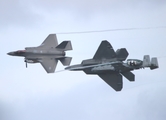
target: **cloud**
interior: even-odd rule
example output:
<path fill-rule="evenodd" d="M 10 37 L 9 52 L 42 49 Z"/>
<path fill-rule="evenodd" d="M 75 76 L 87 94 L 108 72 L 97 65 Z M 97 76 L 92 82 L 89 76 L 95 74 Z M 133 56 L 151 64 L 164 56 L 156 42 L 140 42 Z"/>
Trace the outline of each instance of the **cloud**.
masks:
<path fill-rule="evenodd" d="M 7 119 L 11 118 L 19 120 L 34 120 L 75 119 L 91 120 L 92 119 L 110 119 L 110 118 L 118 120 L 127 119 L 161 119 L 165 118 L 164 110 L 166 111 L 165 103 L 164 101 L 166 97 L 163 93 L 165 90 L 165 83 L 157 84 L 151 84 L 151 83 L 164 81 L 165 77 L 164 73 L 165 67 L 165 63 L 164 59 L 160 59 L 159 62 L 160 68 L 154 71 L 142 70 L 134 71 L 137 80 L 133 83 L 129 82 L 124 78 L 124 87 L 122 91 L 118 93 L 111 88 L 97 76 L 86 75 L 82 72 L 66 72 L 50 74 L 48 76 L 40 64 L 29 65 L 29 69 L 25 69 L 23 58 L 10 57 L 5 54 L 11 50 L 21 49 L 27 46 L 37 46 L 44 40 L 49 33 L 56 32 L 95 30 L 130 27 L 156 26 L 165 24 L 166 19 L 165 16 L 166 11 L 165 0 L 144 0 L 146 1 L 128 0 L 124 1 L 120 0 L 102 0 L 104 1 L 88 0 L 81 1 L 73 0 L 66 1 L 54 0 L 50 0 L 46 1 L 42 0 L 25 1 L 11 0 L 7 1 L 0 1 L 0 13 L 1 17 L 0 22 L 1 29 L 3 30 L 0 41 L 2 50 L 0 52 L 3 55 L 1 61 L 1 67 L 2 69 L 0 77 L 0 98 L 6 102 L 1 102 L 3 106 L 1 108 L 0 113 L 5 113 L 3 117 Z M 150 54 L 151 56 L 161 56 L 164 54 L 160 51 L 165 51 L 164 41 L 165 39 L 165 29 L 161 29 L 157 30 L 124 31 L 86 34 L 57 35 L 59 43 L 64 40 L 71 40 L 74 50 L 66 54 L 73 57 L 72 64 L 81 63 L 82 60 L 92 58 L 101 42 L 101 40 L 106 39 L 111 43 L 115 50 L 124 47 L 130 52 L 129 58 L 137 58 L 142 59 L 143 54 Z M 57 70 L 65 68 L 60 64 L 58 63 Z M 4 31 L 2 28 L 7 28 L 12 26 L 12 30 Z M 130 88 L 132 86 L 136 86 L 138 87 Z M 19 29 L 21 25 L 23 29 Z M 141 83 L 145 86 L 140 86 Z M 40 27 L 36 27 L 38 24 Z"/>
<path fill-rule="evenodd" d="M 88 0 L 79 1 L 77 0 L 70 0 L 66 1 L 56 0 L 57 1 L 51 0 L 46 1 L 42 0 L 34 0 L 36 1 L 31 1 L 31 5 L 33 5 L 34 9 L 37 10 L 40 15 L 44 17 L 48 24 L 53 22 L 55 26 L 61 26 L 60 29 L 65 29 L 61 31 L 63 32 L 70 31 L 76 31 L 97 30 L 118 28 L 139 27 L 152 27 L 165 25 L 165 22 L 166 18 L 164 15 L 166 11 L 165 6 L 166 6 L 166 2 L 163 0 L 155 1 L 157 0 L 143 0 L 139 1 L 135 0 L 128 0 L 124 1 L 120 0 L 102 0 L 104 1 Z M 52 24 L 48 26 L 53 26 Z"/>
<path fill-rule="evenodd" d="M 162 91 L 165 91 L 165 82 L 161 83 L 159 82 L 154 84 L 148 85 L 146 85 L 142 91 L 140 91 L 139 95 L 138 93 L 138 97 L 136 109 L 134 116 L 138 118 L 138 119 L 145 120 L 149 119 L 154 120 L 159 119 L 164 120 L 166 116 L 165 114 L 166 108 L 166 103 L 164 102 L 166 98 L 166 95 L 162 93 L 164 92 Z"/>
<path fill-rule="evenodd" d="M 54 10 L 62 9 L 68 11 L 76 12 L 81 13 L 79 12 L 84 12 L 87 14 L 91 14 L 103 12 L 115 12 L 119 11 L 122 12 L 126 9 L 131 10 L 132 8 L 132 11 L 137 9 L 141 10 L 142 9 L 146 10 L 150 9 L 154 9 L 158 8 L 162 6 L 166 3 L 164 0 L 139 0 L 141 1 L 133 0 L 124 0 L 126 1 L 120 0 L 104 0 L 100 1 L 92 0 L 85 0 L 81 1 L 75 0 L 67 0 L 69 1 L 63 0 L 50 0 L 46 1 L 42 0 L 35 0 L 32 2 L 35 6 L 49 11 Z"/>
<path fill-rule="evenodd" d="M 152 84 L 140 86 L 130 89 L 119 92 L 113 91 L 110 87 L 105 84 L 97 86 L 97 84 L 93 85 L 96 80 L 86 83 L 85 83 L 74 88 L 74 89 L 70 90 L 64 94 L 58 96 L 55 94 L 39 95 L 32 98 L 26 99 L 21 107 L 17 101 L 15 104 L 15 110 L 16 108 L 15 116 L 21 120 L 30 120 L 28 119 L 34 120 L 38 119 L 43 120 L 65 119 L 74 120 L 79 120 L 77 119 L 85 120 L 83 119 L 89 120 L 94 119 L 98 120 L 105 119 L 112 119 L 121 120 L 126 119 L 131 120 L 135 119 L 136 120 L 144 120 L 149 119 L 153 120 L 157 119 L 164 120 L 166 116 L 165 117 L 166 104 L 165 102 L 166 96 L 162 94 L 162 91 L 165 91 L 165 87 L 163 83 Z"/>
<path fill-rule="evenodd" d="M 104 1 L 88 0 L 81 1 L 75 0 L 67 0 L 69 1 L 63 0 L 47 0 L 49 1 L 41 0 L 20 1 L 18 0 L 9 0 L 5 1 L 0 1 L 0 16 L 1 14 L 0 26 L 7 27 L 11 25 L 18 26 L 32 27 L 39 25 L 40 27 L 44 26 L 42 29 L 46 28 L 48 26 L 53 26 L 52 22 L 57 26 L 64 26 L 66 30 L 68 27 L 72 30 L 71 26 L 75 26 L 82 27 L 83 30 L 85 27 L 90 26 L 89 28 L 94 28 L 94 30 L 99 29 L 105 29 L 106 27 L 111 28 L 116 28 L 144 26 L 155 26 L 162 25 L 166 19 L 163 15 L 166 11 L 165 9 L 166 2 L 163 0 L 155 1 L 157 0 L 151 0 L 153 1 L 147 0 L 143 1 L 131 0 L 121 1 L 123 0 L 102 0 Z M 84 26 L 80 26 L 80 24 L 84 24 Z M 103 28 L 98 27 L 103 25 Z M 157 18 L 163 18 L 161 19 L 155 19 Z"/>
<path fill-rule="evenodd" d="M 16 118 L 18 117 L 14 115 L 14 112 L 12 108 L 13 105 L 10 104 L 6 102 L 3 102 L 1 99 L 0 102 L 0 120 L 18 120 Z"/>
<path fill-rule="evenodd" d="M 40 16 L 34 12 L 33 11 L 28 3 L 29 2 L 17 0 L 7 0 L 5 1 L 1 0 L 0 3 L 0 15 L 1 19 L 0 20 L 0 24 L 1 28 L 6 28 L 10 26 L 24 26 L 28 27 L 29 26 L 34 26 L 32 25 L 37 24 L 37 21 L 40 20 Z"/>

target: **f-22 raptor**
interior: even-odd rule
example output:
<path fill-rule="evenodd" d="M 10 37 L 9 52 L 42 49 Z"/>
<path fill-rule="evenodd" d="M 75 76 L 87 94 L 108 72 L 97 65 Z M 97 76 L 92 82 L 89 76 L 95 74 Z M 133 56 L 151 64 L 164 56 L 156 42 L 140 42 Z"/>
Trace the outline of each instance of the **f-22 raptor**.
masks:
<path fill-rule="evenodd" d="M 83 60 L 81 64 L 73 65 L 65 68 L 66 70 L 75 71 L 83 70 L 86 74 L 92 74 L 92 75 L 96 74 L 102 79 L 116 91 L 121 91 L 123 87 L 122 75 L 130 81 L 135 81 L 135 75 L 131 72 L 130 71 L 142 68 L 149 67 L 150 67 L 151 70 L 158 68 L 158 62 L 156 57 L 153 58 L 152 57 L 150 62 L 150 56 L 149 55 L 145 55 L 143 59 L 143 62 L 142 60 L 134 59 L 128 59 L 127 62 L 122 62 L 125 61 L 128 55 L 126 48 L 123 48 L 119 49 L 115 52 L 113 48 L 109 42 L 105 40 L 103 41 L 102 41 L 97 51 L 92 59 L 84 60 Z"/>
<path fill-rule="evenodd" d="M 25 61 L 26 65 L 27 68 L 27 63 L 41 63 L 42 67 L 43 66 L 47 73 L 54 73 L 55 70 L 59 59 L 64 66 L 70 65 L 70 64 L 72 57 L 65 57 L 65 51 L 69 50 L 73 50 L 72 49 L 71 41 L 64 41 L 60 44 L 58 46 L 58 43 L 57 39 L 56 34 L 49 34 L 48 36 L 43 42 L 40 46 L 36 47 L 26 47 L 25 50 L 20 50 L 7 53 L 9 55 L 14 56 L 18 56 L 25 57 Z"/>

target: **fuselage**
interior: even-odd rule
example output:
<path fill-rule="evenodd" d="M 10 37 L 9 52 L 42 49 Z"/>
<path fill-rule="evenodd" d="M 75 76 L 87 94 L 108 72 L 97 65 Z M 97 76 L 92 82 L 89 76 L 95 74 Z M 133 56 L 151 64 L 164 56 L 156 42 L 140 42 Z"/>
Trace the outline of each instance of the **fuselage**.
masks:
<path fill-rule="evenodd" d="M 118 61 L 112 61 L 104 62 L 100 61 L 99 63 L 99 61 L 95 63 L 96 62 L 89 64 L 82 64 L 85 63 L 84 61 L 80 64 L 70 66 L 64 69 L 67 69 L 65 70 L 77 71 L 82 70 L 88 74 L 93 74 L 106 73 L 110 73 L 114 72 L 112 73 L 118 72 L 118 73 L 130 71 L 135 69 L 139 69 L 142 68 L 142 61 L 140 60 L 134 59 L 130 59 L 126 62 Z M 86 59 L 85 61 L 87 61 Z"/>
<path fill-rule="evenodd" d="M 27 50 L 19 50 L 7 53 L 9 55 L 14 56 L 25 57 L 25 62 L 31 63 L 35 63 L 39 62 L 39 61 L 41 58 L 50 57 L 54 59 L 54 58 L 56 59 L 61 58 L 65 56 L 65 52 L 63 51 L 62 51 L 55 49 L 48 49 L 50 50 L 43 49 L 27 48 L 25 49 Z"/>

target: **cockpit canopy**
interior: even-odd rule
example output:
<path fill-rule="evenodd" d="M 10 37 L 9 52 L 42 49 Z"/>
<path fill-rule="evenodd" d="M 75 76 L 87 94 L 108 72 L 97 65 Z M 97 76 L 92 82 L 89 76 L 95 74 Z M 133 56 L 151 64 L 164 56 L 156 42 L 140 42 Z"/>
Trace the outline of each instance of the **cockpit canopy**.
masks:
<path fill-rule="evenodd" d="M 141 60 L 135 59 L 128 59 L 127 62 L 128 65 L 133 66 L 138 66 L 142 65 L 143 62 Z"/>
<path fill-rule="evenodd" d="M 16 50 L 18 51 L 14 51 L 13 53 L 18 56 L 22 56 L 25 52 L 25 50 Z"/>
<path fill-rule="evenodd" d="M 17 53 L 25 53 L 25 50 L 16 50 L 18 51 L 14 51 Z"/>

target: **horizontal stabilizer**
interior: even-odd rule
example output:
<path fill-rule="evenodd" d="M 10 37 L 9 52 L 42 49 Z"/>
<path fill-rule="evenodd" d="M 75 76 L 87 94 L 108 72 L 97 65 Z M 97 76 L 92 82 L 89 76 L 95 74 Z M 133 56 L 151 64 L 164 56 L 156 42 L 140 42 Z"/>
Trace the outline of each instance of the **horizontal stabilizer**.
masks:
<path fill-rule="evenodd" d="M 60 59 L 59 59 L 64 66 L 66 66 L 70 65 L 72 58 L 73 57 L 65 57 Z"/>
<path fill-rule="evenodd" d="M 124 72 L 122 73 L 121 73 L 124 77 L 130 81 L 135 81 L 135 75 L 131 72 Z"/>
<path fill-rule="evenodd" d="M 100 78 L 101 78 L 109 85 L 115 90 L 117 91 L 121 91 L 121 90 L 123 86 L 122 77 L 123 76 L 117 73 L 113 74 L 98 74 Z"/>
<path fill-rule="evenodd" d="M 151 70 L 155 69 L 159 67 L 157 58 L 155 57 L 153 58 L 151 58 L 151 64 L 150 68 Z"/>
<path fill-rule="evenodd" d="M 72 50 L 72 48 L 71 41 L 63 41 L 63 42 L 59 44 L 56 48 L 62 50 L 63 51 Z"/>
<path fill-rule="evenodd" d="M 116 52 L 116 55 L 118 59 L 119 60 L 123 61 L 126 60 L 126 59 L 128 56 L 129 55 L 126 49 L 127 48 L 120 48 L 122 49 L 118 49 Z"/>
<path fill-rule="evenodd" d="M 150 67 L 151 65 L 150 60 L 150 56 L 148 55 L 144 55 L 143 62 L 143 67 Z"/>

